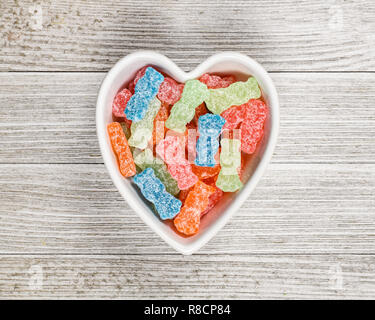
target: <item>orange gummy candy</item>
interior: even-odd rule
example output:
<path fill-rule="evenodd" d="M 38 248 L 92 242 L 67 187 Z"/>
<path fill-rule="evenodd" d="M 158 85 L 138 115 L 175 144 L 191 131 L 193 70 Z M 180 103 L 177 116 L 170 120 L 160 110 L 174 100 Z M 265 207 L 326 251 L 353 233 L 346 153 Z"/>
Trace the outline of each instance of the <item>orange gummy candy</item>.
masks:
<path fill-rule="evenodd" d="M 119 122 L 113 122 L 109 124 L 108 123 L 107 128 L 113 151 L 114 151 L 118 160 L 120 172 L 125 177 L 130 177 L 136 175 L 136 169 L 132 154 L 125 135 L 121 126 Z"/>
<path fill-rule="evenodd" d="M 189 193 L 181 210 L 174 220 L 175 228 L 180 232 L 187 235 L 191 235 L 196 234 L 199 230 L 201 213 L 206 210 L 208 206 L 210 197 L 216 190 L 215 188 L 204 183 L 200 181 L 198 181 L 193 188 Z"/>
<path fill-rule="evenodd" d="M 167 104 L 166 103 L 162 103 L 160 108 L 154 120 L 153 135 L 153 145 L 157 144 L 162 140 L 164 139 L 166 131 L 165 122 L 168 119 L 170 112 L 171 107 Z"/>

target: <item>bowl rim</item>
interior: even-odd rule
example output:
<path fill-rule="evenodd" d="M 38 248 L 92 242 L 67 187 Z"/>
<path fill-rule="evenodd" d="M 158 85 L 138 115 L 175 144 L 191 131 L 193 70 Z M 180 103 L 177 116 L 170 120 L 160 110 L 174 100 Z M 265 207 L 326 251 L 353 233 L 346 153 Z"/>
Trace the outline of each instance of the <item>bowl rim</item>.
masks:
<path fill-rule="evenodd" d="M 220 230 L 221 230 L 243 203 L 249 196 L 259 181 L 271 159 L 276 145 L 279 131 L 279 101 L 277 91 L 272 79 L 264 68 L 257 62 L 253 59 L 241 53 L 228 51 L 214 54 L 201 63 L 195 68 L 188 72 L 185 72 L 166 56 L 155 51 L 147 51 L 143 50 L 134 52 L 123 57 L 112 67 L 103 80 L 98 93 L 96 107 L 96 125 L 97 135 L 102 156 L 106 167 L 113 182 L 122 196 L 142 220 L 157 234 L 172 247 L 179 252 L 186 255 L 194 253 L 209 241 Z M 114 169 L 111 165 L 113 161 L 112 154 L 108 151 L 109 147 L 107 139 L 107 132 L 104 124 L 103 117 L 106 107 L 106 97 L 116 77 L 133 61 L 141 58 L 149 63 L 156 62 L 169 68 L 167 69 L 173 70 L 174 78 L 179 82 L 184 82 L 189 79 L 194 78 L 202 74 L 209 69 L 209 67 L 217 64 L 221 61 L 227 60 L 239 62 L 247 66 L 251 73 L 261 85 L 261 89 L 267 92 L 268 100 L 267 104 L 271 112 L 270 129 L 268 141 L 263 154 L 256 168 L 251 177 L 246 183 L 231 205 L 216 220 L 212 222 L 212 226 L 193 241 L 186 244 L 176 240 L 161 230 L 152 220 L 148 213 L 143 215 L 144 209 L 131 197 L 125 193 L 119 173 L 115 174 Z"/>

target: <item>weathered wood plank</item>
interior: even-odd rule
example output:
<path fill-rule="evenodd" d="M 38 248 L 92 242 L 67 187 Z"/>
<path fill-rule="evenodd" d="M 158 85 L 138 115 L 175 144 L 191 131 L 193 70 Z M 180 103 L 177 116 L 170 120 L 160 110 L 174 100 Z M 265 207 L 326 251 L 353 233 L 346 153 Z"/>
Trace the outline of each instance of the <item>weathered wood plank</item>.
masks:
<path fill-rule="evenodd" d="M 0 256 L 0 298 L 64 298 L 181 299 L 270 299 L 335 299 L 340 298 L 351 299 L 355 298 L 368 299 L 375 299 L 375 256 L 354 255 L 336 256 L 307 255 L 297 256 L 290 255 L 280 256 L 276 255 L 258 256 L 203 256 L 195 255 L 190 257 L 165 255 L 145 256 L 103 256 Z"/>
<path fill-rule="evenodd" d="M 375 4 L 372 0 L 353 1 L 297 1 L 293 0 L 275 1 L 220 1 L 212 0 L 203 1 L 144 0 L 138 1 L 122 0 L 101 2 L 95 1 L 50 0 L 36 3 L 30 0 L 3 0 L 0 5 L 0 70 L 40 71 L 45 70 L 104 71 L 109 69 L 118 59 L 135 50 L 148 49 L 163 52 L 187 70 L 192 68 L 213 53 L 226 50 L 243 52 L 255 58 L 269 70 L 280 71 L 375 70 Z"/>
<path fill-rule="evenodd" d="M 305 165 L 271 164 L 256 189 L 232 220 L 200 253 L 250 254 L 261 253 L 310 253 L 362 253 L 375 254 L 375 229 L 374 225 L 375 189 L 375 165 L 325 164 Z M 175 253 L 144 224 L 121 197 L 113 185 L 104 166 L 100 164 L 84 165 L 0 165 L 0 253 L 113 254 L 131 253 L 136 254 Z"/>
<path fill-rule="evenodd" d="M 95 108 L 97 92 L 104 73 L 0 73 L 0 163 L 102 163 L 95 131 Z M 279 163 L 296 162 L 300 163 L 321 162 L 348 163 L 374 163 L 375 145 L 375 73 L 335 74 L 307 73 L 295 74 L 272 74 L 280 94 L 281 110 L 280 134 L 273 161 Z"/>

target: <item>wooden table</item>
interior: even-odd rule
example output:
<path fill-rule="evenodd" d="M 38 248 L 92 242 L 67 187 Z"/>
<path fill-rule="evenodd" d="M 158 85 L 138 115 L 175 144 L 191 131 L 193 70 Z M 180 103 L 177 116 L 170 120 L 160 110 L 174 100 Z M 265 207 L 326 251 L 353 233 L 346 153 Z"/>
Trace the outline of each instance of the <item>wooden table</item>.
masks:
<path fill-rule="evenodd" d="M 213 1 L 90 1 L 59 0 L 38 2 L 1 0 L 0 8 L 0 298 L 208 298 L 375 298 L 375 2 L 371 0 L 355 1 Z M 281 131 L 273 159 L 257 188 L 227 226 L 198 253 L 192 256 L 182 256 L 171 249 L 142 222 L 117 192 L 103 164 L 95 132 L 95 103 L 99 86 L 108 69 L 124 55 L 139 49 L 157 50 L 169 56 L 185 70 L 190 70 L 213 53 L 229 50 L 242 52 L 258 60 L 270 73 L 278 88 L 281 105 Z"/>

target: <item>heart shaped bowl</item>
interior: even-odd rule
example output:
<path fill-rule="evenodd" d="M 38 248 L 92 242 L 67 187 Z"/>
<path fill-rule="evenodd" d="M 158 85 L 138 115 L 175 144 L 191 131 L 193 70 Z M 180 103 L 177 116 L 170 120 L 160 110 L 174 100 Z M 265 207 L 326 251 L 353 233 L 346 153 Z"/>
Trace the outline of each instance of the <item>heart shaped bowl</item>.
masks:
<path fill-rule="evenodd" d="M 144 222 L 172 247 L 183 254 L 191 254 L 195 252 L 211 239 L 229 220 L 249 196 L 261 177 L 271 158 L 277 139 L 279 124 L 279 105 L 277 92 L 272 80 L 263 67 L 251 58 L 235 52 L 227 52 L 216 54 L 210 57 L 192 71 L 187 73 L 182 70 L 168 58 L 161 54 L 150 51 L 141 51 L 130 54 L 123 58 L 109 71 L 102 84 L 97 99 L 96 122 L 99 143 L 104 162 L 115 185 L 123 197 Z M 244 187 L 236 193 L 225 194 L 221 201 L 202 219 L 200 230 L 197 234 L 191 237 L 183 237 L 173 230 L 172 224 L 161 221 L 153 212 L 148 202 L 144 200 L 139 191 L 131 179 L 124 178 L 119 171 L 116 158 L 112 150 L 106 127 L 112 120 L 112 102 L 118 91 L 126 86 L 134 77 L 137 71 L 145 65 L 152 65 L 177 81 L 183 83 L 190 79 L 197 78 L 205 73 L 226 74 L 234 74 L 238 80 L 246 80 L 250 74 L 256 78 L 262 91 L 262 95 L 269 108 L 269 116 L 265 123 L 263 139 L 259 143 L 254 154 L 247 156 L 243 176 Z"/>

